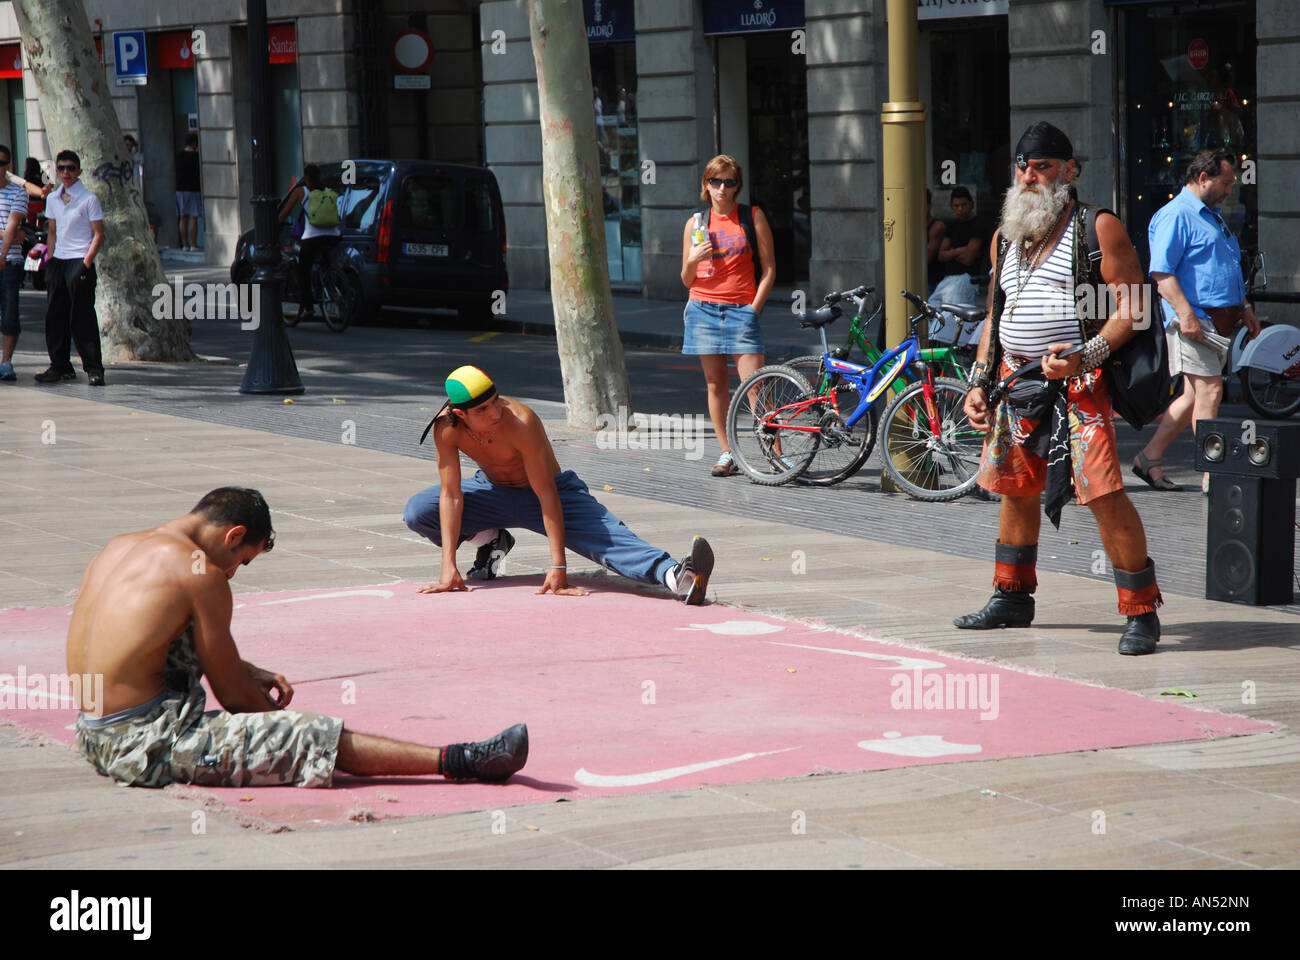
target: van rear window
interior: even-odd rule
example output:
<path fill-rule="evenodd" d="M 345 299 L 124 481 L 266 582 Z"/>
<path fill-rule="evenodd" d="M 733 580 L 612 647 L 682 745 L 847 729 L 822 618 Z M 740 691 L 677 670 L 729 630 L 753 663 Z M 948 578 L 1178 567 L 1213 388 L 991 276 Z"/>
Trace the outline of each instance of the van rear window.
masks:
<path fill-rule="evenodd" d="M 332 164 L 322 167 L 322 182 L 338 193 L 343 229 L 369 232 L 373 230 L 379 216 L 378 201 L 382 185 L 391 168 L 388 164 L 356 162 L 354 169 L 349 169 L 348 183 L 343 183 L 343 169 L 341 164 Z"/>
<path fill-rule="evenodd" d="M 399 222 L 403 227 L 419 230 L 442 231 L 461 231 L 464 219 L 460 183 L 449 178 L 436 176 L 409 176 L 402 184 Z"/>

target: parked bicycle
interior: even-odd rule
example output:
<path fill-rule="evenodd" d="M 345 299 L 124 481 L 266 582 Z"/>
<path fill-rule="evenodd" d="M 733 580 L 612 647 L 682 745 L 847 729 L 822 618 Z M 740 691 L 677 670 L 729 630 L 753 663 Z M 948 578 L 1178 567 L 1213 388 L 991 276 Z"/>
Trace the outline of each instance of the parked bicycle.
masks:
<path fill-rule="evenodd" d="M 876 439 L 876 402 L 901 376 L 918 381 L 902 389 L 885 414 L 886 433 L 885 456 L 887 470 L 904 478 L 899 486 L 918 499 L 953 500 L 974 486 L 983 436 L 972 429 L 963 412 L 967 383 L 961 379 L 935 376 L 936 359 L 922 360 L 918 324 L 935 320 L 937 312 L 913 293 L 902 294 L 921 310 L 910 318 L 911 336 L 867 366 L 840 358 L 828 348 L 824 328 L 843 314 L 837 302 L 866 288 L 844 294 L 831 294 L 826 305 L 801 319 L 801 326 L 818 328 L 823 347 L 818 388 L 791 365 L 771 365 L 758 370 L 738 388 L 728 411 L 728 440 L 739 467 L 752 481 L 765 485 L 782 485 L 805 473 L 823 446 L 835 452 L 833 464 L 820 468 L 819 483 L 836 483 L 856 473 L 869 456 Z M 853 400 L 851 412 L 841 402 L 842 396 Z"/>
<path fill-rule="evenodd" d="M 883 299 L 876 297 L 874 288 L 863 285 L 852 290 L 826 294 L 824 305 L 851 303 L 857 305 L 844 344 L 829 352 L 838 360 L 849 360 L 855 346 L 863 353 L 864 363 L 873 365 L 884 355 L 874 344 L 875 332 L 883 318 Z M 796 479 L 800 484 L 831 485 L 851 476 L 866 460 L 861 457 L 856 468 L 849 470 L 861 450 L 852 444 L 832 444 L 822 441 L 806 469 Z M 856 409 L 860 399 L 853 384 L 843 382 L 840 374 L 826 369 L 822 354 L 800 356 L 784 361 L 784 365 L 801 372 L 818 393 L 835 387 L 839 392 L 839 402 L 842 409 Z M 965 382 L 969 381 L 969 367 L 974 358 L 974 349 L 954 345 L 925 347 L 918 351 L 919 359 L 934 366 L 939 375 Z M 876 423 L 890 396 L 897 396 L 910 384 L 917 381 L 917 374 L 910 366 L 889 384 L 889 391 L 874 403 Z M 944 309 L 957 312 L 957 341 L 967 324 L 976 324 L 984 318 L 981 309 L 944 304 Z M 942 322 L 930 319 L 930 333 L 933 337 Z"/>
<path fill-rule="evenodd" d="M 1246 401 L 1261 416 L 1272 419 L 1284 419 L 1300 411 L 1300 329 L 1284 324 L 1275 324 L 1264 328 L 1254 340 L 1246 342 L 1248 332 L 1244 327 L 1234 336 L 1230 356 L 1230 369 L 1238 374 Z M 1253 302 L 1300 302 L 1300 294 L 1264 293 L 1268 283 L 1263 251 L 1255 251 L 1251 256 L 1247 279 L 1247 299 Z"/>

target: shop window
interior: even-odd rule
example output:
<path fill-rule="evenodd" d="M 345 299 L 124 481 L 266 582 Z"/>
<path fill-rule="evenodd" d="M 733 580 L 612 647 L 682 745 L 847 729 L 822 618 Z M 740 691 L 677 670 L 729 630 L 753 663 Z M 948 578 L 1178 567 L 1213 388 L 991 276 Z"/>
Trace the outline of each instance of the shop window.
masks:
<path fill-rule="evenodd" d="M 1154 213 L 1182 189 L 1187 167 L 1196 154 L 1203 149 L 1224 149 L 1233 154 L 1239 177 L 1243 161 L 1256 158 L 1255 93 L 1256 41 L 1254 3 L 1222 3 L 1206 9 L 1188 5 L 1154 7 L 1128 11 L 1124 15 L 1125 72 L 1122 97 L 1127 137 L 1120 165 L 1123 172 L 1121 204 L 1143 263 L 1148 263 L 1147 228 Z M 1257 246 L 1257 197 L 1254 185 L 1241 182 L 1220 209 L 1225 222 L 1237 236 L 1244 252 Z"/>

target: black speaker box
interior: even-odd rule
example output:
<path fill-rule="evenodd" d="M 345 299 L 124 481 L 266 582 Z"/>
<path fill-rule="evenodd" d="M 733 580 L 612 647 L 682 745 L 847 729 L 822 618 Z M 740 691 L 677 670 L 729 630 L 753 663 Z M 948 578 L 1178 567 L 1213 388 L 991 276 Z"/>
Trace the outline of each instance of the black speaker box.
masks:
<path fill-rule="evenodd" d="M 1200 471 L 1272 478 L 1300 478 L 1300 421 L 1253 420 L 1249 418 L 1220 418 L 1200 420 L 1196 427 L 1195 441 L 1196 469 Z"/>
<path fill-rule="evenodd" d="M 1293 602 L 1296 480 L 1216 474 L 1211 477 L 1207 531 L 1206 570 L 1206 599 L 1261 605 L 1289 604 Z"/>

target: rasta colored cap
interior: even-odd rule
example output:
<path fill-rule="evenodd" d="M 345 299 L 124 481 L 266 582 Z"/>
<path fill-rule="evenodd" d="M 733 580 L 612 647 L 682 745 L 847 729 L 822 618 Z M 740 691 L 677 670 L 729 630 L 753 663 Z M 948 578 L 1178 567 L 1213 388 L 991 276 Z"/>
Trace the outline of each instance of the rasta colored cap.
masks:
<path fill-rule="evenodd" d="M 450 405 L 454 408 L 464 410 L 470 409 L 494 397 L 497 391 L 492 380 L 478 368 L 470 365 L 465 365 L 454 370 L 445 380 L 445 389 Z"/>
<path fill-rule="evenodd" d="M 497 396 L 497 390 L 492 380 L 478 368 L 471 365 L 464 365 L 453 371 L 445 380 L 445 389 L 448 399 L 425 428 L 420 438 L 420 445 L 424 442 L 438 417 L 448 408 L 467 410 L 475 407 Z"/>
<path fill-rule="evenodd" d="M 1038 121 L 1027 129 L 1016 146 L 1015 159 L 1017 166 L 1022 170 L 1026 168 L 1029 159 L 1053 159 L 1068 160 L 1074 157 L 1072 143 L 1064 132 L 1046 121 Z"/>

